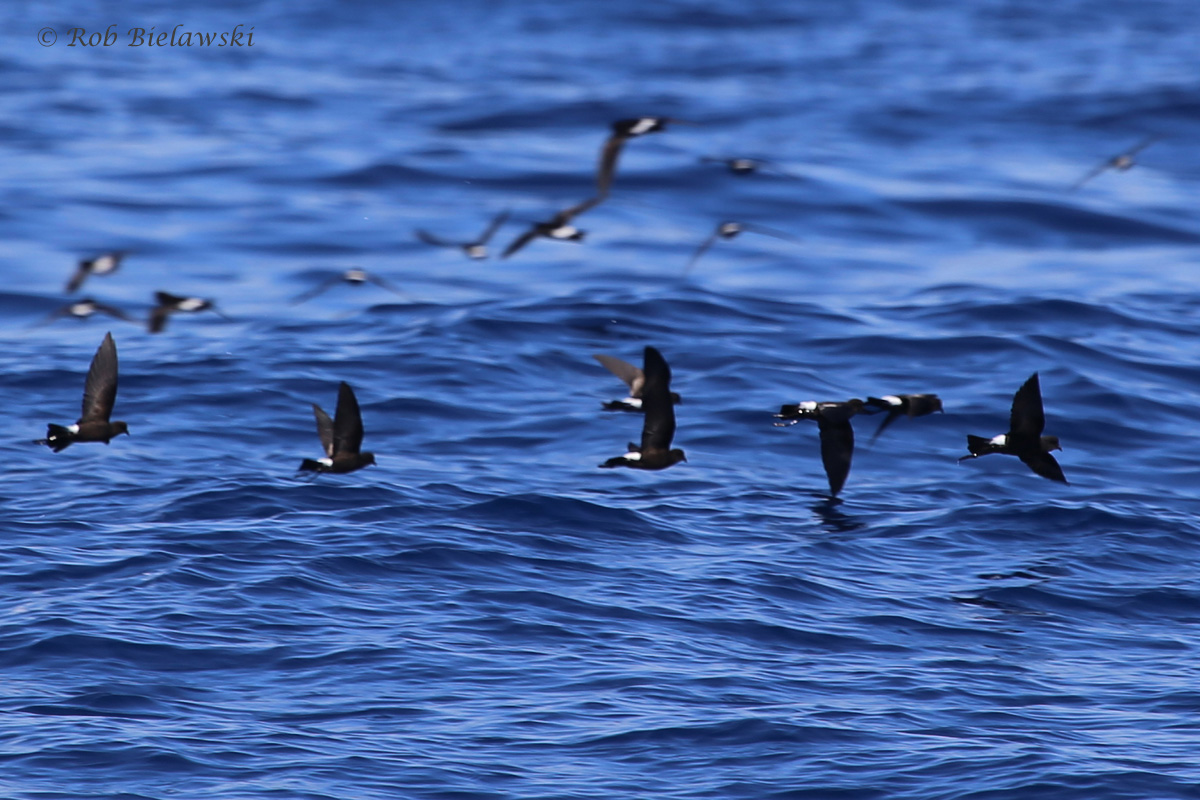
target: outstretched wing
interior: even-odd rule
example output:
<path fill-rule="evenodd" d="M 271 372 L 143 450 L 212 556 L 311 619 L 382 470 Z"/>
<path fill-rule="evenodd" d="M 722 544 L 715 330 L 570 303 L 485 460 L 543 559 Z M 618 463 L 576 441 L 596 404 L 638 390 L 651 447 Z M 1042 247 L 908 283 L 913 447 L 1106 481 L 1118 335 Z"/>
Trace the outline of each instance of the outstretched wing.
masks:
<path fill-rule="evenodd" d="M 642 370 L 634 365 L 620 359 L 608 355 L 596 354 L 592 357 L 631 388 L 631 396 L 639 396 L 634 385 L 640 382 L 644 385 L 644 375 Z"/>
<path fill-rule="evenodd" d="M 1045 423 L 1043 406 L 1038 373 L 1035 372 L 1014 395 L 1010 418 L 1010 434 L 1037 439 L 1042 433 Z"/>
<path fill-rule="evenodd" d="M 333 426 L 333 454 L 350 453 L 359 453 L 363 436 L 363 426 L 359 407 L 353 391 L 349 385 L 343 381 L 340 385 L 338 403 Z"/>
<path fill-rule="evenodd" d="M 836 420 L 830 420 L 823 416 L 818 416 L 818 423 L 820 432 L 821 452 L 823 464 L 829 483 L 831 495 L 836 496 L 843 487 L 850 469 L 854 445 L 853 430 L 848 418 Z"/>
<path fill-rule="evenodd" d="M 418 239 L 425 243 L 433 246 L 446 247 L 459 247 L 460 243 L 443 239 L 422 229 L 416 229 L 414 232 Z"/>
<path fill-rule="evenodd" d="M 341 274 L 330 278 L 325 281 L 293 298 L 289 304 L 294 305 L 303 303 L 327 291 L 335 285 L 343 280 Z"/>
<path fill-rule="evenodd" d="M 106 334 L 93 359 L 86 380 L 82 406 L 82 414 L 78 422 L 108 421 L 115 403 L 118 380 L 118 361 L 115 343 L 110 332 Z"/>
<path fill-rule="evenodd" d="M 324 451 L 327 457 L 332 458 L 334 451 L 334 421 L 316 404 L 312 404 L 313 411 L 317 426 L 317 431 Z"/>
<path fill-rule="evenodd" d="M 485 245 L 499 228 L 506 222 L 509 216 L 509 211 L 505 210 L 496 216 L 480 236 L 471 245 Z"/>
<path fill-rule="evenodd" d="M 641 444 L 642 453 L 654 450 L 669 450 L 676 427 L 675 415 L 669 386 L 671 377 L 670 369 L 662 355 L 655 347 L 647 346 L 644 352 L 644 362 L 643 371 L 645 378 L 642 393 L 642 405 L 645 415 Z"/>
<path fill-rule="evenodd" d="M 713 244 L 717 239 L 719 235 L 719 228 L 718 231 L 711 234 L 695 251 L 685 267 L 684 273 L 685 277 L 691 270 L 699 259 Z"/>
<path fill-rule="evenodd" d="M 1052 454 L 1043 452 L 1024 454 L 1020 456 L 1021 460 L 1037 474 L 1043 477 L 1059 482 L 1068 483 L 1060 466 Z"/>

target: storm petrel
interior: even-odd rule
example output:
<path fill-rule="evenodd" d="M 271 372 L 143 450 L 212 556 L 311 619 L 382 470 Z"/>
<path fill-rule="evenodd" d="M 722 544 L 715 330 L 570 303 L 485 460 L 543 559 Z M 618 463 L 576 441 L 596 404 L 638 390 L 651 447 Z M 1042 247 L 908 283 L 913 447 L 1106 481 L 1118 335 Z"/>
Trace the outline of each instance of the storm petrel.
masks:
<path fill-rule="evenodd" d="M 871 438 L 872 444 L 901 414 L 911 418 L 943 411 L 942 402 L 936 394 L 902 394 L 900 395 L 885 395 L 881 398 L 869 397 L 864 405 L 872 409 L 863 413 L 876 413 L 886 410 L 887 414 Z"/>
<path fill-rule="evenodd" d="M 510 214 L 507 210 L 497 215 L 480 235 L 474 239 L 466 242 L 445 240 L 422 229 L 416 229 L 415 234 L 422 241 L 433 246 L 461 249 L 469 258 L 478 260 L 487 258 L 488 253 L 486 245 L 493 235 L 507 219 Z"/>
<path fill-rule="evenodd" d="M 316 403 L 312 406 L 317 425 L 317 429 L 326 457 L 321 459 L 304 459 L 298 470 L 322 473 L 347 473 L 376 463 L 373 452 L 360 452 L 364 431 L 359 407 L 354 392 L 344 380 L 340 385 L 335 418 L 331 419 Z"/>
<path fill-rule="evenodd" d="M 176 296 L 159 290 L 155 294 L 157 305 L 151 312 L 148 323 L 148 329 L 150 333 L 157 333 L 162 331 L 165 327 L 170 314 L 178 312 L 195 313 L 209 309 L 224 319 L 230 319 L 219 311 L 212 300 L 194 297 Z"/>
<path fill-rule="evenodd" d="M 507 258 L 521 249 L 534 239 L 540 237 L 564 241 L 582 241 L 587 233 L 575 227 L 572 223 L 573 218 L 600 203 L 604 197 L 596 196 L 561 211 L 548 221 L 534 224 L 514 240 L 501 254 L 501 258 Z"/>
<path fill-rule="evenodd" d="M 719 239 L 729 240 L 734 238 L 742 232 L 753 232 L 795 242 L 799 241 L 794 237 L 782 231 L 767 227 L 753 224 L 728 221 L 719 223 L 713 232 L 696 250 L 687 264 L 684 274 L 688 274 L 700 257 Z"/>
<path fill-rule="evenodd" d="M 597 183 L 598 195 L 603 198 L 608 196 L 615 174 L 618 159 L 625 144 L 629 139 L 665 130 L 669 123 L 678 123 L 689 124 L 682 120 L 665 117 L 642 117 L 618 120 L 612 124 L 610 134 L 602 147 L 597 170 Z"/>
<path fill-rule="evenodd" d="M 100 441 L 108 444 L 111 439 L 120 434 L 129 434 L 127 424 L 123 421 L 110 421 L 117 391 L 118 377 L 118 360 L 116 347 L 111 333 L 107 333 L 92 361 L 86 379 L 82 405 L 82 415 L 74 425 L 64 426 L 49 424 L 47 428 L 47 439 L 34 440 L 34 444 L 45 444 L 55 452 L 60 452 L 74 442 Z"/>
<path fill-rule="evenodd" d="M 818 402 L 810 401 L 782 406 L 776 417 L 787 421 L 776 426 L 790 425 L 801 419 L 814 419 L 818 423 L 823 464 L 829 484 L 831 496 L 836 497 L 843 487 L 850 469 L 854 446 L 854 436 L 850 419 L 864 408 L 863 400 L 858 399 L 838 402 Z"/>
<path fill-rule="evenodd" d="M 96 301 L 90 298 L 86 298 L 66 305 L 54 311 L 43 320 L 32 327 L 37 327 L 47 324 L 61 317 L 70 316 L 80 320 L 86 319 L 98 313 L 102 313 L 129 322 L 136 322 L 130 316 L 120 309 Z"/>
<path fill-rule="evenodd" d="M 1057 436 L 1042 436 L 1045 420 L 1038 373 L 1035 372 L 1014 395 L 1011 411 L 1009 432 L 990 439 L 971 435 L 967 436 L 970 454 L 959 458 L 959 462 L 993 453 L 1016 455 L 1037 474 L 1051 480 L 1067 483 L 1061 467 L 1050 453 L 1054 450 L 1062 450 Z"/>
<path fill-rule="evenodd" d="M 643 370 L 625 361 L 608 355 L 597 354 L 592 357 L 629 386 L 629 396 L 621 400 L 615 400 L 601 404 L 605 410 L 639 412 L 643 411 L 643 391 L 645 383 L 645 376 Z M 680 396 L 674 392 L 670 392 L 672 404 L 677 404 L 681 402 Z"/>
<path fill-rule="evenodd" d="M 66 285 L 66 293 L 72 293 L 80 288 L 87 278 L 91 275 L 101 276 L 110 274 L 116 271 L 127 254 L 122 251 L 109 252 L 88 260 L 80 260 L 76 270 Z"/>
<path fill-rule="evenodd" d="M 1131 148 L 1108 159 L 1099 164 L 1083 176 L 1070 187 L 1070 191 L 1075 191 L 1092 179 L 1098 176 L 1107 170 L 1126 171 L 1135 165 L 1135 156 L 1150 145 L 1160 140 L 1161 136 L 1152 136 L 1143 140 Z"/>
<path fill-rule="evenodd" d="M 654 470 L 664 469 L 686 459 L 683 449 L 670 449 L 676 426 L 670 383 L 671 373 L 668 365 L 657 349 L 648 345 L 644 351 L 642 405 L 645 415 L 640 446 L 630 442 L 627 454 L 609 459 L 599 466 L 603 468 L 613 468 L 623 466 L 639 469 Z"/>
<path fill-rule="evenodd" d="M 297 305 L 314 298 L 342 282 L 355 286 L 360 286 L 365 283 L 369 282 L 383 289 L 403 298 L 408 298 L 405 294 L 383 279 L 360 268 L 351 268 L 341 273 L 334 275 L 315 287 L 293 298 L 290 304 Z"/>

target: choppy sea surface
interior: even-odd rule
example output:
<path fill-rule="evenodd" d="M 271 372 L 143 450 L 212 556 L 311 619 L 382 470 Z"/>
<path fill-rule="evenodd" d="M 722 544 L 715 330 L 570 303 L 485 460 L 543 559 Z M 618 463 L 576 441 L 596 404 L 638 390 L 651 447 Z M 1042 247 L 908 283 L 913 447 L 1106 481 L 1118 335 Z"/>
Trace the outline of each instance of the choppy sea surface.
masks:
<path fill-rule="evenodd" d="M 223 798 L 521 800 L 536 798 L 923 798 L 988 800 L 1200 798 L 1200 184 L 1197 10 L 1192 0 L 1067 2 L 488 2 L 419 3 L 13 4 L 0 11 L 0 403 L 0 677 L 0 796 L 8 798 Z M 596 469 L 640 434 L 641 417 L 600 410 L 625 387 L 591 358 L 601 352 L 639 363 L 644 345 L 663 351 L 681 396 L 676 441 L 689 460 L 661 473 Z M 860 441 L 842 497 L 829 500 L 815 426 L 773 427 L 779 404 L 906 392 L 937 392 L 946 413 L 899 421 L 869 445 L 877 419 L 855 419 Z M 962 463 L 966 434 L 1003 434 L 1014 390 L 1037 371 L 1068 486 L 1041 479 L 1008 455 Z M 684 121 L 626 145 L 611 198 L 578 218 L 583 243 L 538 240 L 507 260 L 495 255 L 526 226 L 592 194 L 597 156 L 612 120 L 652 113 Z M 121 356 L 116 414 L 132 435 L 55 454 L 29 442 L 76 418 L 89 359 L 111 329 Z M 355 387 L 376 466 L 345 476 L 297 477 L 298 462 L 321 455 L 310 404 L 333 411 L 340 380 Z M 76 261 L 107 250 L 130 251 L 118 273 L 90 278 L 80 292 L 137 319 L 55 317 Z M 130 27 L 254 32 L 248 48 L 128 47 Z M 468 239 L 504 210 L 512 212 L 484 262 L 417 241 L 414 229 Z M 155 290 L 215 299 L 222 313 L 175 314 L 161 335 L 144 328 Z M 723 219 L 772 228 L 717 243 L 684 275 L 692 253 Z M 1094 166 L 1152 136 L 1133 168 L 1071 186 Z M 293 299 L 354 266 L 398 289 L 340 284 L 303 303 Z M 113 47 L 68 47 L 70 27 L 121 32 Z M 742 176 L 701 158 L 767 158 L 773 168 Z"/>

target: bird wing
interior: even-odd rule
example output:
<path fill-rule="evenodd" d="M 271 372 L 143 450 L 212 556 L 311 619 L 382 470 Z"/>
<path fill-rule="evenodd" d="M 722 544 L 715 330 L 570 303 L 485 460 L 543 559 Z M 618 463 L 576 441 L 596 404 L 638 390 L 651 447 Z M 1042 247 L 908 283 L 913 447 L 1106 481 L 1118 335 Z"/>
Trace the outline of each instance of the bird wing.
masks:
<path fill-rule="evenodd" d="M 1111 164 L 1111 159 L 1106 159 L 1081 177 L 1073 184 L 1069 187 L 1069 191 L 1076 191 L 1086 183 L 1110 168 Z"/>
<path fill-rule="evenodd" d="M 878 437 L 891 425 L 894 420 L 900 416 L 900 409 L 897 407 L 891 409 L 881 423 L 871 438 L 870 443 L 873 444 Z"/>
<path fill-rule="evenodd" d="M 127 321 L 132 321 L 128 314 L 117 308 L 106 304 L 94 303 L 94 308 L 99 312 L 105 313 L 116 318 Z"/>
<path fill-rule="evenodd" d="M 853 430 L 848 418 L 833 420 L 818 415 L 822 461 L 829 483 L 831 495 L 836 496 L 844 485 L 850 469 L 854 445 Z"/>
<path fill-rule="evenodd" d="M 1010 435 L 1033 438 L 1035 441 L 1042 433 L 1045 423 L 1043 406 L 1038 373 L 1035 372 L 1014 395 L 1010 418 Z"/>
<path fill-rule="evenodd" d="M 81 261 L 76 270 L 66 284 L 65 291 L 68 293 L 72 293 L 79 289 L 89 275 L 89 271 L 86 265 L 91 262 Z"/>
<path fill-rule="evenodd" d="M 338 401 L 333 428 L 333 454 L 350 453 L 359 453 L 363 436 L 363 426 L 359 407 L 354 393 L 350 386 L 343 381 L 340 385 Z"/>
<path fill-rule="evenodd" d="M 114 405 L 117 391 L 118 375 L 118 360 L 116 347 L 111 333 L 107 333 L 92 361 L 86 380 L 82 406 L 82 414 L 78 422 L 108 421 Z"/>
<path fill-rule="evenodd" d="M 497 215 L 490 223 L 484 231 L 471 245 L 485 245 L 499 228 L 506 222 L 509 216 L 509 211 L 505 210 Z"/>
<path fill-rule="evenodd" d="M 748 223 L 739 223 L 743 229 L 756 233 L 769 236 L 780 239 L 799 243 L 800 239 L 786 232 L 771 227 Z"/>
<path fill-rule="evenodd" d="M 1144 139 L 1134 146 L 1125 152 L 1125 155 L 1132 157 L 1154 143 L 1164 138 L 1160 136 L 1151 136 Z"/>
<path fill-rule="evenodd" d="M 336 275 L 293 298 L 290 302 L 291 305 L 297 305 L 307 301 L 327 291 L 343 279 L 342 275 Z"/>
<path fill-rule="evenodd" d="M 711 234 L 696 250 L 691 257 L 686 266 L 684 272 L 685 277 L 689 273 L 699 259 L 713 244 L 719 236 L 719 231 Z"/>
<path fill-rule="evenodd" d="M 334 422 L 315 402 L 312 406 L 317 426 L 317 431 L 324 451 L 327 457 L 332 458 L 334 453 Z"/>
<path fill-rule="evenodd" d="M 501 259 L 506 258 L 520 250 L 524 247 L 538 235 L 541 225 L 539 222 L 531 227 L 511 242 L 501 255 Z"/>
<path fill-rule="evenodd" d="M 414 232 L 418 239 L 425 243 L 435 246 L 444 247 L 459 247 L 460 243 L 447 240 L 441 238 L 422 229 L 415 229 Z"/>
<path fill-rule="evenodd" d="M 659 351 L 648 345 L 644 352 L 644 362 L 643 371 L 645 378 L 642 392 L 643 408 L 645 416 L 640 449 L 643 453 L 654 450 L 669 451 L 676 427 L 675 415 L 669 387 L 671 376 L 669 367 Z"/>
<path fill-rule="evenodd" d="M 1060 466 L 1052 454 L 1045 452 L 1036 452 L 1019 455 L 1021 461 L 1031 468 L 1038 475 L 1051 480 L 1068 483 Z"/>
<path fill-rule="evenodd" d="M 641 369 L 630 363 L 608 355 L 597 354 L 592 357 L 621 380 L 633 390 L 636 382 L 641 381 L 644 387 L 644 373 Z M 634 393 L 630 395 L 636 397 L 640 394 Z"/>
<path fill-rule="evenodd" d="M 165 328 L 170 311 L 170 307 L 166 305 L 159 305 L 152 310 L 148 321 L 148 331 L 151 333 L 159 333 Z"/>
<path fill-rule="evenodd" d="M 408 298 L 405 294 L 389 282 L 382 278 L 372 274 L 367 274 L 367 280 L 383 289 L 403 298 Z"/>
<path fill-rule="evenodd" d="M 618 160 L 624 145 L 627 140 L 625 135 L 613 134 L 605 142 L 600 155 L 597 171 L 597 184 L 598 196 L 607 197 L 611 188 L 615 175 Z"/>

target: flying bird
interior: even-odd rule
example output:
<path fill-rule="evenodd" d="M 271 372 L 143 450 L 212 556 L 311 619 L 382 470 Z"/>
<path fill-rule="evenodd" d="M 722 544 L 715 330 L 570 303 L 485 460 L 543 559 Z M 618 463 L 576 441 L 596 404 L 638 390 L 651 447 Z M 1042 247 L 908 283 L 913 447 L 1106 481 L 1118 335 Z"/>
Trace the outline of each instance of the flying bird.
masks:
<path fill-rule="evenodd" d="M 383 279 L 360 268 L 351 268 L 341 273 L 331 276 L 326 280 L 311 289 L 304 292 L 289 301 L 291 305 L 297 305 L 305 302 L 327 291 L 340 283 L 346 283 L 353 286 L 359 286 L 369 282 L 383 289 L 403 298 L 408 298 L 405 294 Z"/>
<path fill-rule="evenodd" d="M 611 124 L 611 132 L 602 147 L 597 170 L 597 182 L 598 196 L 602 198 L 607 197 L 610 191 L 614 177 L 618 160 L 626 142 L 630 139 L 665 130 L 669 123 L 690 124 L 685 121 L 666 117 L 639 117 L 619 120 Z"/>
<path fill-rule="evenodd" d="M 729 240 L 734 238 L 743 232 L 752 232 L 795 242 L 800 241 L 787 233 L 771 228 L 754 224 L 726 221 L 718 224 L 713 232 L 697 249 L 693 254 L 686 267 L 684 274 L 688 274 L 698 260 L 718 239 Z"/>
<path fill-rule="evenodd" d="M 445 240 L 422 229 L 416 229 L 415 234 L 422 241 L 433 246 L 461 249 L 470 259 L 485 259 L 488 253 L 486 245 L 493 235 L 507 219 L 510 214 L 507 210 L 497 215 L 483 232 L 473 240 L 464 242 Z"/>
<path fill-rule="evenodd" d="M 216 308 L 214 301 L 196 297 L 176 296 L 159 290 L 155 294 L 157 305 L 152 309 L 148 323 L 148 332 L 153 333 L 161 332 L 165 327 L 170 314 L 179 312 L 190 313 L 195 313 L 209 309 L 224 319 L 230 319 Z"/>
<path fill-rule="evenodd" d="M 653 347 L 647 346 L 644 351 L 643 373 L 645 378 L 642 388 L 642 408 L 645 414 L 640 445 L 630 443 L 624 455 L 611 458 L 598 466 L 605 468 L 628 467 L 638 469 L 655 470 L 664 469 L 687 459 L 682 449 L 671 449 L 676 423 L 670 387 L 671 372 L 661 353 Z"/>
<path fill-rule="evenodd" d="M 90 275 L 105 276 L 117 271 L 127 253 L 122 251 L 112 251 L 87 260 L 79 260 L 76 270 L 66 284 L 66 293 L 72 293 L 79 289 Z"/>
<path fill-rule="evenodd" d="M 642 369 L 621 359 L 606 355 L 597 354 L 592 357 L 624 382 L 629 388 L 629 396 L 621 400 L 615 400 L 602 404 L 603 409 L 611 411 L 624 411 L 639 412 L 643 411 L 643 393 L 645 382 L 645 375 Z M 677 404 L 681 402 L 680 396 L 674 392 L 670 392 L 672 404 Z"/>
<path fill-rule="evenodd" d="M 810 401 L 782 406 L 779 414 L 774 416 L 787 421 L 775 424 L 780 427 L 793 424 L 802 419 L 816 420 L 819 428 L 822 462 L 829 484 L 831 496 L 836 497 L 843 487 L 850 469 L 854 446 L 854 436 L 850 419 L 863 410 L 864 402 L 858 399 L 836 402 L 818 402 Z"/>
<path fill-rule="evenodd" d="M 75 424 L 68 426 L 48 424 L 46 439 L 33 440 L 35 444 L 47 445 L 55 452 L 60 452 L 74 442 L 100 441 L 107 445 L 111 439 L 120 434 L 130 434 L 125 421 L 109 421 L 116 399 L 118 376 L 118 360 L 116 347 L 111 333 L 107 333 L 91 363 L 85 383 L 81 416 Z"/>
<path fill-rule="evenodd" d="M 1150 145 L 1160 140 L 1161 136 L 1152 136 L 1143 140 L 1131 148 L 1104 161 L 1099 164 L 1083 176 L 1070 187 L 1070 191 L 1076 191 L 1089 181 L 1110 169 L 1118 171 L 1127 171 L 1135 165 L 1135 156 Z"/>
<path fill-rule="evenodd" d="M 54 311 L 41 321 L 30 327 L 39 327 L 50 323 L 59 318 L 69 316 L 82 321 L 98 313 L 106 314 L 115 318 L 130 322 L 136 322 L 127 314 L 118 308 L 98 302 L 90 298 L 85 298 L 66 305 Z"/>
<path fill-rule="evenodd" d="M 604 197 L 596 196 L 561 211 L 545 222 L 535 223 L 512 242 L 501 254 L 501 258 L 507 258 L 521 249 L 534 239 L 539 237 L 565 241 L 582 241 L 587 233 L 575 227 L 571 222 L 575 217 L 600 203 Z"/>
<path fill-rule="evenodd" d="M 742 176 L 758 172 L 768 172 L 787 177 L 796 177 L 776 166 L 773 162 L 761 159 L 746 157 L 731 157 L 727 158 L 706 156 L 699 159 L 703 163 L 717 163 L 726 166 L 731 173 Z"/>
<path fill-rule="evenodd" d="M 936 394 L 903 394 L 899 395 L 885 395 L 880 398 L 870 397 L 865 401 L 863 413 L 871 414 L 886 410 L 887 414 L 871 438 L 872 444 L 901 414 L 911 418 L 943 411 L 942 402 Z"/>
<path fill-rule="evenodd" d="M 1045 420 L 1038 373 L 1035 372 L 1015 393 L 1011 410 L 1009 432 L 990 439 L 971 435 L 967 435 L 969 455 L 958 458 L 959 462 L 993 453 L 1014 454 L 1037 474 L 1051 480 L 1067 483 L 1061 467 L 1051 454 L 1052 450 L 1061 450 L 1058 437 L 1042 435 L 1045 424 Z"/>
<path fill-rule="evenodd" d="M 364 431 L 359 407 L 354 392 L 344 380 L 340 384 L 336 412 L 333 420 L 316 403 L 312 405 L 318 432 L 326 457 L 319 459 L 303 459 L 298 470 L 320 473 L 348 473 L 376 463 L 372 452 L 360 452 Z"/>

